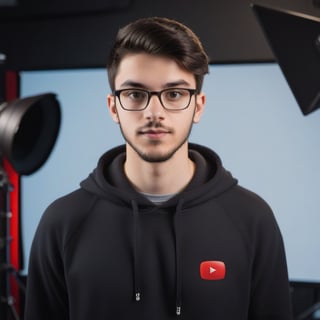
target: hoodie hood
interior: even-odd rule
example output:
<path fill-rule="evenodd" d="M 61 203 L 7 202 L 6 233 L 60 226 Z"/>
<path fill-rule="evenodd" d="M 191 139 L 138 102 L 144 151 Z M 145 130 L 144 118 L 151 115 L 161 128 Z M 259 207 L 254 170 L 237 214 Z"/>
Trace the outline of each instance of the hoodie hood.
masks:
<path fill-rule="evenodd" d="M 217 154 L 209 148 L 199 145 L 189 143 L 189 157 L 196 163 L 196 170 L 194 176 L 187 187 L 180 193 L 163 204 L 164 207 L 176 206 L 179 200 L 183 199 L 184 207 L 193 207 L 200 203 L 217 196 L 226 191 L 237 184 L 237 180 L 222 166 L 221 160 Z M 87 179 L 81 182 L 80 186 L 87 191 L 103 198 L 108 198 L 109 201 L 121 202 L 131 207 L 133 199 L 137 203 L 139 207 L 145 207 L 154 206 L 151 202 L 133 188 L 124 173 L 123 167 L 125 159 L 125 146 L 123 145 L 110 150 L 102 155 L 97 166 Z"/>
<path fill-rule="evenodd" d="M 109 201 L 121 203 L 121 205 L 129 207 L 133 217 L 133 251 L 134 297 L 138 303 L 143 297 L 143 292 L 141 292 L 141 280 L 142 276 L 141 269 L 141 265 L 143 261 L 141 246 L 141 218 L 142 213 L 151 212 L 159 207 L 163 209 L 167 208 L 169 212 L 174 212 L 172 219 L 172 223 L 174 236 L 175 256 L 175 286 L 176 294 L 175 303 L 177 316 L 182 315 L 182 274 L 181 269 L 183 257 L 182 256 L 183 248 L 181 220 L 183 217 L 183 210 L 197 206 L 202 203 L 219 196 L 237 184 L 237 180 L 232 177 L 230 173 L 223 168 L 221 161 L 217 154 L 208 148 L 194 144 L 189 144 L 189 157 L 196 163 L 196 168 L 194 176 L 184 190 L 160 205 L 156 205 L 134 189 L 124 174 L 125 146 L 120 146 L 109 151 L 102 156 L 99 161 L 96 169 L 90 174 L 88 178 L 81 183 L 82 188 L 100 198 L 105 198 Z"/>

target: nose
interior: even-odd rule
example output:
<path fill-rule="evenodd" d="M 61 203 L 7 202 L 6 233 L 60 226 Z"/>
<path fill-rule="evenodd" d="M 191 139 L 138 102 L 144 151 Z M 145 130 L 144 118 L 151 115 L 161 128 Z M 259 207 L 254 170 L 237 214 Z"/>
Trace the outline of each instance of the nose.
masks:
<path fill-rule="evenodd" d="M 159 119 L 163 119 L 165 111 L 160 101 L 160 97 L 155 94 L 152 94 L 150 98 L 149 103 L 147 107 L 144 111 L 145 111 L 145 117 L 149 120 Z"/>

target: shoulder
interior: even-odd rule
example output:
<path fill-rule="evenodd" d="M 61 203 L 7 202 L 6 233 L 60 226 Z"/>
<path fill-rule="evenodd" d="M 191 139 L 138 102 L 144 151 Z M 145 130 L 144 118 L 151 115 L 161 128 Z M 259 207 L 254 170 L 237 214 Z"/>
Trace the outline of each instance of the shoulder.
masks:
<path fill-rule="evenodd" d="M 257 233 L 261 235 L 266 234 L 276 234 L 280 235 L 280 231 L 273 211 L 269 204 L 261 196 L 254 192 L 241 186 L 238 185 L 233 188 L 221 196 L 219 202 L 225 212 L 229 217 L 244 233 L 253 235 Z"/>
<path fill-rule="evenodd" d="M 75 219 L 81 219 L 81 216 L 87 212 L 90 207 L 94 202 L 96 198 L 92 195 L 82 189 L 78 189 L 74 191 L 53 201 L 46 209 L 43 215 L 42 220 L 52 223 L 63 223 L 74 222 Z"/>
<path fill-rule="evenodd" d="M 246 213 L 249 215 L 259 216 L 261 217 L 265 215 L 273 215 L 272 209 L 265 199 L 256 193 L 250 190 L 238 185 L 236 185 L 231 191 L 226 193 L 224 197 L 224 203 L 230 207 L 236 208 L 244 213 Z"/>
<path fill-rule="evenodd" d="M 90 214 L 92 208 L 95 204 L 97 197 L 89 193 L 82 189 L 78 189 L 70 193 L 53 201 L 45 210 L 40 220 L 35 237 L 42 240 L 49 239 L 53 240 L 55 238 L 57 241 L 65 243 L 73 232 L 83 223 Z"/>

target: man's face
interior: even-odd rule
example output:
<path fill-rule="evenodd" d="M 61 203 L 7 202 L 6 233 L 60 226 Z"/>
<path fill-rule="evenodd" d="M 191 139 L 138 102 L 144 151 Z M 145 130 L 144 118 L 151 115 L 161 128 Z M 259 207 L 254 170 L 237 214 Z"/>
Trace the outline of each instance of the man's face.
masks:
<path fill-rule="evenodd" d="M 108 97 L 108 104 L 110 112 L 114 121 L 120 124 L 121 131 L 129 149 L 137 154 L 142 159 L 149 162 L 162 162 L 169 159 L 186 144 L 193 124 L 199 121 L 204 107 L 205 98 L 203 94 L 192 95 L 190 104 L 187 109 L 176 111 L 168 110 L 164 109 L 156 95 L 152 96 L 146 109 L 139 111 L 127 111 L 122 109 L 120 105 L 119 99 L 110 94 Z M 130 54 L 124 57 L 119 66 L 118 72 L 115 79 L 115 86 L 116 90 L 125 89 L 143 89 L 151 91 L 159 91 L 170 88 L 180 88 L 195 89 L 195 79 L 193 74 L 183 69 L 173 60 L 166 57 L 141 53 L 137 54 Z"/>

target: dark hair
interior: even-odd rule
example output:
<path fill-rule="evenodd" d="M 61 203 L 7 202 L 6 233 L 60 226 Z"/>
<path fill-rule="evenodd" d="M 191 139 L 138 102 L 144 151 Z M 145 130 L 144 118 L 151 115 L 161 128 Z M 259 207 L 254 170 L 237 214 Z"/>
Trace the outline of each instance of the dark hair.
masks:
<path fill-rule="evenodd" d="M 112 90 L 115 90 L 115 79 L 119 65 L 124 56 L 129 53 L 137 53 L 142 52 L 155 55 L 162 55 L 173 59 L 184 69 L 194 74 L 196 82 L 196 88 L 199 93 L 201 90 L 204 76 L 208 71 L 208 58 L 199 39 L 191 29 L 179 22 L 167 18 L 157 17 L 150 17 L 137 20 L 127 25 L 119 30 L 113 47 L 111 51 L 107 65 L 109 83 Z"/>

